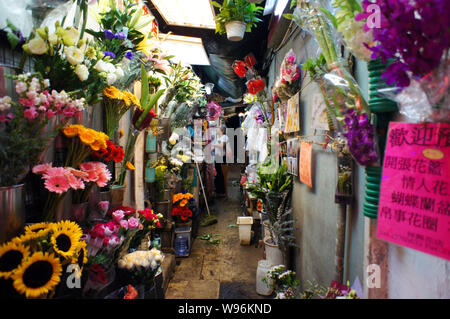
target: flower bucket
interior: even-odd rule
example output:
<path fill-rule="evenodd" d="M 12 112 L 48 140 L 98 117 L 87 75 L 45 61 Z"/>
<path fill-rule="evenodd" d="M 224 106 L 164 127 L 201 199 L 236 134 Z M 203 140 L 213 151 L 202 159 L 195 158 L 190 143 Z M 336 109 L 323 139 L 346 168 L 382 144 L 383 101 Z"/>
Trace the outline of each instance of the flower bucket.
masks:
<path fill-rule="evenodd" d="M 244 22 L 240 21 L 230 21 L 232 22 L 228 22 L 225 26 L 228 40 L 233 41 L 240 41 L 243 39 L 247 25 Z"/>
<path fill-rule="evenodd" d="M 4 187 L 0 187 L 0 243 L 8 240 L 12 237 L 16 235 L 23 227 L 25 223 L 25 215 L 24 194 L 23 189 L 24 183 L 19 185 L 8 186 Z"/>
<path fill-rule="evenodd" d="M 83 202 L 85 203 L 76 204 L 72 204 L 71 209 L 70 219 L 79 223 L 83 223 L 86 219 L 87 215 L 87 210 L 89 202 Z"/>
<path fill-rule="evenodd" d="M 253 222 L 253 217 L 250 217 L 247 216 L 243 217 L 238 217 L 237 220 L 237 225 L 239 225 L 239 234 L 240 244 L 243 245 L 250 245 L 251 239 L 251 230 Z"/>
<path fill-rule="evenodd" d="M 281 250 L 278 245 L 275 245 L 270 239 L 266 237 L 264 240 L 265 247 L 266 259 L 272 266 L 283 264 L 284 260 L 282 251 Z"/>
<path fill-rule="evenodd" d="M 259 262 L 258 260 L 258 265 L 256 275 L 256 290 L 257 294 L 265 296 L 269 296 L 273 293 L 273 289 L 267 285 L 267 283 L 263 282 L 262 279 L 266 276 L 268 271 L 270 271 L 270 270 L 273 265 L 267 260 L 260 260 Z"/>
<path fill-rule="evenodd" d="M 125 189 L 124 185 L 114 185 L 112 186 L 111 187 L 111 203 L 110 207 L 112 208 L 122 205 L 124 197 Z"/>

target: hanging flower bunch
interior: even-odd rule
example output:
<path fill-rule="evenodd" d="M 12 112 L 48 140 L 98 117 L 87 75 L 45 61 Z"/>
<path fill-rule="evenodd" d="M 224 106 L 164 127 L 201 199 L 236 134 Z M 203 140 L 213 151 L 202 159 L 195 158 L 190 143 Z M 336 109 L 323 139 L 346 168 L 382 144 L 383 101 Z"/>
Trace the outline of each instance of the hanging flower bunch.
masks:
<path fill-rule="evenodd" d="M 101 160 L 106 163 L 111 162 L 117 163 L 122 162 L 122 161 L 124 157 L 124 152 L 123 148 L 119 145 L 115 145 L 111 140 L 106 140 L 107 148 L 103 148 L 99 150 L 92 153 L 91 157 L 97 158 Z"/>
<path fill-rule="evenodd" d="M 372 13 L 366 11 L 367 6 L 375 4 L 379 7 L 380 21 L 380 26 L 369 30 L 366 25 L 366 31 L 371 31 L 376 45 L 372 46 L 367 42 L 367 46 L 372 52 L 372 58 L 381 58 L 383 63 L 392 58 L 396 61 L 388 66 L 382 76 L 390 86 L 394 84 L 401 88 L 409 86 L 410 82 L 409 72 L 415 77 L 422 78 L 439 66 L 443 58 L 448 61 L 448 50 L 450 46 L 450 22 L 448 18 L 450 14 L 450 2 L 443 0 L 420 0 L 408 1 L 396 0 L 392 1 L 382 0 L 369 1 L 363 0 L 363 6 L 364 12 L 357 15 L 355 19 L 359 21 L 365 21 Z"/>
<path fill-rule="evenodd" d="M 103 105 L 105 109 L 106 131 L 108 136 L 112 139 L 122 117 L 130 108 L 133 105 L 140 107 L 140 102 L 138 98 L 133 94 L 127 91 L 122 91 L 113 86 L 109 86 L 103 90 Z"/>
<path fill-rule="evenodd" d="M 296 93 L 300 88 L 300 83 L 301 71 L 300 67 L 296 64 L 297 60 L 296 55 L 291 48 L 285 56 L 281 65 L 281 70 L 280 75 L 275 83 L 274 87 L 272 89 L 272 95 L 277 95 L 282 101 L 286 101 Z"/>
<path fill-rule="evenodd" d="M 92 153 L 108 147 L 106 141 L 110 139 L 105 133 L 101 132 L 88 128 L 84 127 L 83 125 L 73 124 L 74 125 L 69 125 L 62 128 L 62 131 L 65 136 L 70 139 L 69 144 L 69 149 L 66 160 L 66 166 L 77 167 Z"/>
<path fill-rule="evenodd" d="M 87 263 L 86 244 L 81 240 L 82 234 L 82 230 L 76 223 L 69 221 L 62 221 L 58 223 L 40 223 L 26 226 L 23 234 L 0 246 L 0 278 L 5 279 L 7 283 L 12 285 L 15 290 L 27 298 L 36 298 L 48 296 L 53 293 L 58 284 L 61 282 L 61 276 L 68 265 L 73 264 L 78 265 L 78 270 L 75 275 L 79 278 L 83 270 L 83 266 Z"/>
<path fill-rule="evenodd" d="M 374 143 L 374 131 L 373 127 L 370 123 L 366 113 L 359 114 L 352 108 L 345 113 L 345 133 L 343 133 L 347 140 L 348 147 L 352 155 L 360 165 L 370 165 L 378 160 L 378 155 L 373 147 Z"/>

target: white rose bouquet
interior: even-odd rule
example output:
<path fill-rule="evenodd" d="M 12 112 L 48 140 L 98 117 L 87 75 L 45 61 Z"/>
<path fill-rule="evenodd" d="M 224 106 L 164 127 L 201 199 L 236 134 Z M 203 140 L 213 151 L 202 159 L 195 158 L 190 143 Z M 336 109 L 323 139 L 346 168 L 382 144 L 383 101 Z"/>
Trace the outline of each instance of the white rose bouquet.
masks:
<path fill-rule="evenodd" d="M 125 270 L 131 277 L 131 283 L 134 285 L 144 284 L 145 285 L 149 285 L 152 283 L 156 273 L 163 260 L 164 257 L 160 250 L 153 248 L 151 250 L 143 251 L 135 251 L 124 256 L 118 261 L 118 265 L 119 269 Z"/>

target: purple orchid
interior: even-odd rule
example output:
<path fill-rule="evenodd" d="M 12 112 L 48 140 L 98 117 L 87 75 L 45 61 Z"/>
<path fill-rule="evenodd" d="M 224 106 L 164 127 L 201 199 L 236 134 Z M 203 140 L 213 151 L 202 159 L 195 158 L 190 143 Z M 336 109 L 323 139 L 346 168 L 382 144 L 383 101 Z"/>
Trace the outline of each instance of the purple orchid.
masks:
<path fill-rule="evenodd" d="M 395 84 L 402 88 L 409 86 L 410 82 L 408 72 L 411 72 L 413 76 L 421 78 L 431 72 L 439 66 L 443 54 L 450 46 L 450 2 L 446 0 L 378 0 L 372 1 L 364 0 L 362 4 L 364 11 L 355 17 L 357 21 L 369 19 L 373 12 L 367 12 L 367 7 L 372 4 L 378 4 L 381 24 L 379 28 L 368 29 L 368 23 L 365 24 L 365 30 L 372 31 L 373 39 L 380 44 L 370 47 L 365 44 L 372 52 L 372 59 L 381 58 L 384 64 L 389 59 L 394 59 L 394 64 L 390 65 L 382 75 L 390 85 Z"/>

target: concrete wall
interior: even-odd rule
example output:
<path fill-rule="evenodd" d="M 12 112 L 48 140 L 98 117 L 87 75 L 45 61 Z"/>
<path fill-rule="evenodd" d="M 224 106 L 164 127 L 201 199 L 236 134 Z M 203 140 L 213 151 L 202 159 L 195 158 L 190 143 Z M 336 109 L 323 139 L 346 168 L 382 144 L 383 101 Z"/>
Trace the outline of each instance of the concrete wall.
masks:
<path fill-rule="evenodd" d="M 336 160 L 336 155 L 328 150 L 323 150 L 319 145 L 314 145 L 312 165 L 313 189 L 301 183 L 297 177 L 294 184 L 293 197 L 294 216 L 297 222 L 296 238 L 300 249 L 295 249 L 295 265 L 298 278 L 304 287 L 308 281 L 314 280 L 324 286 L 328 286 L 335 277 L 335 267 L 336 225 L 340 211 L 340 206 L 334 203 L 334 197 L 337 177 Z M 357 206 L 348 208 L 348 218 L 351 225 L 351 231 L 349 236 L 348 255 L 348 266 L 344 271 L 344 281 L 349 280 L 352 284 L 357 277 L 363 282 L 364 230 L 364 217 L 358 211 Z M 278 75 L 283 57 L 292 48 L 297 55 L 298 63 L 302 64 L 310 57 L 315 57 L 318 52 L 318 45 L 310 36 L 303 32 L 297 32 L 290 40 L 276 55 L 272 63 L 269 74 L 269 88 Z M 310 135 L 314 134 L 311 124 L 312 109 L 311 111 L 312 98 L 318 91 L 318 86 L 312 82 L 303 89 L 300 99 L 300 131 L 289 136 L 302 135 Z M 364 181 L 364 170 L 358 169 L 357 175 L 361 175 Z M 355 193 L 364 188 L 363 184 L 355 188 Z M 303 82 L 304 87 L 310 80 L 308 76 Z M 324 138 L 320 137 L 315 141 L 324 142 Z M 324 131 L 317 130 L 316 134 L 324 134 Z M 362 200 L 355 203 L 362 207 Z"/>
<path fill-rule="evenodd" d="M 355 202 L 347 209 L 346 260 L 343 281 L 349 281 L 352 285 L 357 277 L 362 284 L 365 298 L 450 298 L 450 262 L 418 251 L 381 241 L 376 238 L 376 221 L 363 216 L 363 207 L 365 192 L 365 169 L 355 164 Z M 339 205 L 333 203 L 336 183 L 336 156 L 331 152 L 323 150 L 316 144 L 313 148 L 313 162 L 312 167 L 313 185 L 312 189 L 301 183 L 297 177 L 294 184 L 293 197 L 294 216 L 297 222 L 296 238 L 300 249 L 295 249 L 295 269 L 302 288 L 308 281 L 315 280 L 323 286 L 328 286 L 335 275 L 336 224 L 339 214 Z M 316 42 L 303 32 L 297 32 L 278 52 L 272 62 L 268 76 L 269 80 L 268 87 L 272 85 L 279 73 L 281 62 L 285 54 L 292 48 L 297 56 L 299 65 L 308 58 L 316 56 L 318 52 Z M 309 135 L 314 133 L 311 127 L 311 108 L 312 98 L 317 88 L 315 84 L 311 84 L 303 90 L 300 100 L 301 131 L 294 135 Z M 368 288 L 366 284 L 367 266 L 374 263 L 379 264 L 381 268 L 381 288 Z M 364 96 L 368 98 L 368 75 L 366 62 L 356 61 L 355 77 L 359 84 Z M 303 85 L 309 83 L 309 78 L 305 78 Z M 405 120 L 398 116 L 397 121 Z M 324 134 L 322 130 L 315 134 Z"/>

